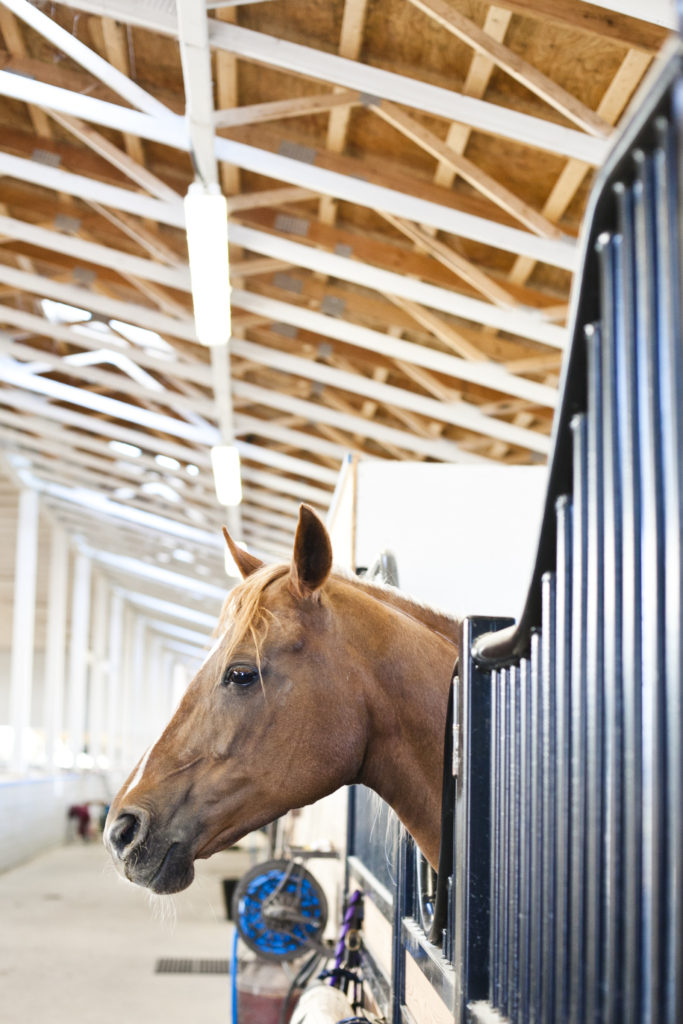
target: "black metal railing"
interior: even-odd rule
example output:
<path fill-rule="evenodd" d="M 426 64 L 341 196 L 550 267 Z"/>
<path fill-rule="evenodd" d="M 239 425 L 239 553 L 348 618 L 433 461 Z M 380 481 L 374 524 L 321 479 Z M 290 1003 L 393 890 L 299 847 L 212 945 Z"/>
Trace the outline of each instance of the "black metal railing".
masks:
<path fill-rule="evenodd" d="M 453 865 L 447 927 L 441 951 L 429 946 L 426 933 L 417 928 L 414 853 L 409 841 L 397 833 L 390 858 L 395 897 L 385 916 L 393 920 L 394 946 L 389 1018 L 396 1024 L 411 1019 L 402 1002 L 406 955 L 414 957 L 457 1023 L 501 1019 L 517 1024 L 678 1024 L 683 1018 L 683 369 L 681 242 L 683 235 L 683 85 L 680 50 L 671 49 L 621 134 L 595 184 L 583 234 L 582 269 L 572 296 L 571 343 L 565 359 L 542 528 L 526 604 L 516 626 L 479 618 L 464 621 L 460 675 L 454 686 L 454 772 L 456 776 Z M 361 797 L 350 826 L 352 855 L 373 844 Z"/>
<path fill-rule="evenodd" d="M 679 56 L 673 57 L 658 78 L 601 174 L 591 205 L 580 289 L 574 306 L 572 350 L 567 361 L 539 554 L 525 610 L 518 626 L 473 642 L 475 670 L 490 675 L 490 886 L 481 908 L 488 932 L 486 994 L 472 988 L 465 994 L 475 1019 L 483 1003 L 513 1022 L 678 1022 L 683 1020 L 683 570 L 683 347 L 681 329 L 681 251 L 683 119 Z"/>

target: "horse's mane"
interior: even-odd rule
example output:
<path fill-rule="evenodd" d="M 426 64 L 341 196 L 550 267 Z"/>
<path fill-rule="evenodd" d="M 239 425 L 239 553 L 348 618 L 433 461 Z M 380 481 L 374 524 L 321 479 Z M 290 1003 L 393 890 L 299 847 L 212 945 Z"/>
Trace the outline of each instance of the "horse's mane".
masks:
<path fill-rule="evenodd" d="M 222 636 L 229 633 L 228 642 L 224 649 L 220 669 L 221 674 L 228 665 L 234 651 L 249 633 L 254 641 L 258 661 L 262 638 L 269 613 L 263 606 L 261 600 L 263 592 L 272 582 L 283 577 L 289 570 L 289 563 L 278 563 L 273 565 L 265 565 L 253 573 L 231 590 L 224 604 L 214 636 Z"/>
<path fill-rule="evenodd" d="M 220 674 L 228 667 L 233 653 L 246 636 L 250 635 L 254 643 L 258 662 L 262 642 L 270 613 L 262 604 L 262 595 L 270 584 L 286 575 L 290 569 L 290 563 L 277 563 L 263 566 L 233 588 L 224 604 L 214 636 L 227 638 L 220 665 Z M 394 587 L 373 581 L 368 581 L 334 567 L 333 576 L 363 590 L 382 602 L 407 613 L 421 621 L 430 628 L 450 639 L 454 637 L 457 624 L 452 617 L 413 600 Z"/>

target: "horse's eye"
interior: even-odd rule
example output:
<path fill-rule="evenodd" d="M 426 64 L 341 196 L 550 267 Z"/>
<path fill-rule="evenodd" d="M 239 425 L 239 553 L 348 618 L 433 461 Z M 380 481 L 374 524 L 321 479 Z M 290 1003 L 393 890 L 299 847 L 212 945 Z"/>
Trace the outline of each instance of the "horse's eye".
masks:
<path fill-rule="evenodd" d="M 259 677 L 258 669 L 254 667 L 245 665 L 232 665 L 227 668 L 223 674 L 222 685 L 227 686 L 231 684 L 240 687 L 246 687 L 252 685 Z"/>

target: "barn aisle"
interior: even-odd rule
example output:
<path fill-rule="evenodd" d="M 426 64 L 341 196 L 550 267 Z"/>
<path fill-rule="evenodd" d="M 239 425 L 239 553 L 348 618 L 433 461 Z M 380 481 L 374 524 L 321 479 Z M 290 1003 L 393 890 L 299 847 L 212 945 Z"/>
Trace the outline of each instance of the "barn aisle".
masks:
<path fill-rule="evenodd" d="M 230 854 L 220 855 L 200 865 L 192 888 L 156 906 L 146 893 L 118 879 L 100 842 L 84 844 L 71 843 L 0 876 L 0 984 L 3 1024 L 74 1024 L 144 1024 L 163 1020 L 165 1024 L 188 1024 L 199 1019 L 206 1024 L 224 1024 L 230 1020 L 229 978 L 227 974 L 155 973 L 158 959 L 226 960 L 230 953 L 232 926 L 226 919 L 221 886 Z"/>

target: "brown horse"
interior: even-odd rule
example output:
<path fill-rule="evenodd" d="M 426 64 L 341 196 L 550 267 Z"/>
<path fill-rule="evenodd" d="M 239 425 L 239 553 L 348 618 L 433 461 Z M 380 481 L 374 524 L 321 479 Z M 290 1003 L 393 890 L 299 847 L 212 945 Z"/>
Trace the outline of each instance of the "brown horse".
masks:
<path fill-rule="evenodd" d="M 265 566 L 224 536 L 244 579 L 229 595 L 218 628 L 218 638 L 162 735 L 145 754 L 111 805 L 104 840 L 120 870 L 132 881 L 163 894 L 187 888 L 194 875 L 193 862 L 229 846 L 293 808 L 304 806 L 349 783 L 366 783 L 391 805 L 434 867 L 439 853 L 443 742 L 449 685 L 457 653 L 457 621 L 412 602 L 397 591 L 332 572 L 332 553 L 328 533 L 311 508 L 301 506 L 291 565 Z"/>

